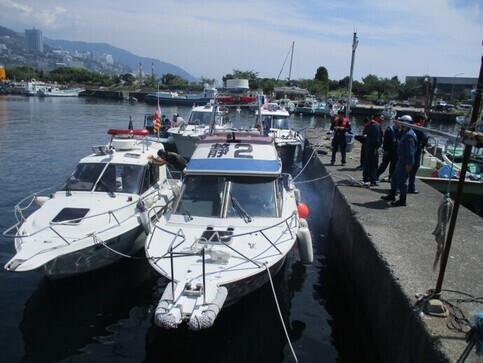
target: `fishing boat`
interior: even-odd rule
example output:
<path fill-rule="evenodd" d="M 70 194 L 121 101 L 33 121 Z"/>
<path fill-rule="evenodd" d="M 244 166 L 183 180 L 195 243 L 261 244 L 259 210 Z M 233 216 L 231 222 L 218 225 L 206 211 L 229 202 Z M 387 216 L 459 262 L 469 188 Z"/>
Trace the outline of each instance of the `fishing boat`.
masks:
<path fill-rule="evenodd" d="M 180 185 L 180 181 L 168 179 L 166 166 L 155 166 L 150 161 L 164 145 L 160 143 L 147 140 L 148 131 L 144 129 L 109 129 L 110 141 L 107 145 L 93 146 L 93 153 L 81 159 L 72 174 L 62 186 L 49 195 L 45 190 L 27 197 L 17 204 L 14 209 L 17 223 L 5 231 L 3 235 L 14 240 L 16 254 L 5 265 L 5 270 L 20 272 L 41 269 L 47 277 L 54 279 L 66 278 L 99 269 L 142 249 L 151 220 L 164 211 L 171 203 Z M 157 208 L 155 213 L 148 216 L 148 208 Z"/>
<path fill-rule="evenodd" d="M 315 115 L 318 105 L 318 103 L 314 97 L 310 96 L 311 97 L 306 97 L 304 101 L 299 101 L 295 107 L 294 113 L 298 114 L 307 115 Z"/>
<path fill-rule="evenodd" d="M 177 92 L 167 91 L 159 91 L 152 93 L 147 94 L 144 99 L 146 103 L 153 104 L 169 105 L 188 106 L 199 105 L 203 105 L 209 102 L 215 98 L 217 94 L 217 89 L 207 84 L 205 84 L 202 92 L 197 93 L 185 92 L 181 94 Z"/>
<path fill-rule="evenodd" d="M 299 131 L 290 127 L 290 113 L 286 110 L 282 108 L 276 103 L 268 103 L 263 105 L 260 111 L 261 117 L 261 122 L 264 134 L 273 138 L 280 157 L 284 164 L 292 164 L 297 156 L 301 156 L 303 151 L 304 143 L 304 138 Z M 256 115 L 258 116 L 258 111 L 256 111 Z"/>
<path fill-rule="evenodd" d="M 295 187 L 289 174 L 283 174 L 280 161 L 272 137 L 234 132 L 210 135 L 200 141 L 185 170 L 181 192 L 174 204 L 153 226 L 146 240 L 145 251 L 150 264 L 161 275 L 171 281 L 166 287 L 154 313 L 154 323 L 163 328 L 170 329 L 185 324 L 193 331 L 212 327 L 220 310 L 236 302 L 269 281 L 270 276 L 280 271 L 286 259 L 294 251 L 298 241 L 299 256 L 303 263 L 311 263 L 313 259 L 311 236 L 305 220 L 309 210 L 300 200 L 300 193 Z"/>
<path fill-rule="evenodd" d="M 47 87 L 38 90 L 37 92 L 37 96 L 42 97 L 78 97 L 80 92 L 84 91 L 84 89 L 80 88 L 62 89 L 58 87 L 47 86 Z"/>
<path fill-rule="evenodd" d="M 21 94 L 28 96 L 37 96 L 39 92 L 40 92 L 44 90 L 49 86 L 44 82 L 33 79 L 26 83 L 26 85 L 21 90 Z"/>

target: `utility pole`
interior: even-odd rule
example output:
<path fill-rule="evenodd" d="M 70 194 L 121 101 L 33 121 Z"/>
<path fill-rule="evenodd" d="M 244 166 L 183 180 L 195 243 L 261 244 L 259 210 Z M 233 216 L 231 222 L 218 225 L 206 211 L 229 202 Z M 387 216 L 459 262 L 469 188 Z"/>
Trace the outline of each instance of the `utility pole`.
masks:
<path fill-rule="evenodd" d="M 350 110 L 351 98 L 352 92 L 353 72 L 354 65 L 355 53 L 358 43 L 357 33 L 355 31 L 353 35 L 352 52 L 351 62 L 350 75 L 349 84 L 348 99 L 346 105 L 346 118 L 349 118 Z"/>

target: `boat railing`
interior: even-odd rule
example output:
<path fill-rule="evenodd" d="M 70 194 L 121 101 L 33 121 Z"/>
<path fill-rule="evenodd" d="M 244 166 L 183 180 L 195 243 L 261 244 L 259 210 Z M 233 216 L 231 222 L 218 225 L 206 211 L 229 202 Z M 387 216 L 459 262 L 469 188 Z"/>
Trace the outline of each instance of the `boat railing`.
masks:
<path fill-rule="evenodd" d="M 165 258 L 170 258 L 170 272 L 172 281 L 176 281 L 174 263 L 174 259 L 179 258 L 197 256 L 202 256 L 201 266 L 202 286 L 201 286 L 204 303 L 206 303 L 206 257 L 207 245 L 202 245 L 200 249 L 195 246 L 201 238 L 197 240 L 194 244 L 187 248 L 180 251 L 176 251 L 186 240 L 186 236 L 181 228 L 174 232 L 165 229 L 156 225 L 155 228 L 173 236 L 166 253 L 162 256 L 157 257 L 151 256 L 150 258 L 156 261 Z M 279 222 L 273 225 L 248 232 L 237 234 L 222 235 L 215 231 L 206 242 L 216 238 L 216 240 L 240 256 L 245 260 L 250 262 L 258 268 L 264 268 L 265 264 L 252 259 L 246 256 L 224 240 L 228 239 L 231 241 L 238 237 L 260 233 L 264 236 L 269 243 L 277 250 L 280 255 L 283 252 L 276 246 L 275 242 L 270 239 L 264 231 L 274 228 L 282 224 L 286 224 L 287 228 L 290 233 L 291 238 L 295 238 L 292 229 L 297 228 L 297 213 L 293 212 L 290 216 Z M 151 237 L 147 243 L 147 249 L 152 242 L 155 233 L 153 229 Z M 175 284 L 171 284 L 173 301 L 175 297 Z"/>
<path fill-rule="evenodd" d="M 164 256 L 151 256 L 152 259 L 157 260 L 168 257 L 172 260 L 174 254 L 179 257 L 188 256 L 199 254 L 200 250 L 206 246 L 197 249 L 197 245 L 211 243 L 221 244 L 228 248 L 244 259 L 251 262 L 259 268 L 262 267 L 259 263 L 249 258 L 232 246 L 234 240 L 240 237 L 252 235 L 260 233 L 279 254 L 283 254 L 277 246 L 275 241 L 271 240 L 265 232 L 281 225 L 285 224 L 290 234 L 291 239 L 295 238 L 293 230 L 299 227 L 297 223 L 298 219 L 297 213 L 294 211 L 290 216 L 272 225 L 237 234 L 221 234 L 216 231 L 207 239 L 203 237 L 198 238 L 196 241 L 183 252 L 172 252 L 186 242 L 186 238 L 182 228 L 174 232 L 161 227 L 156 223 L 150 237 L 146 244 L 147 248 L 149 248 L 153 240 L 156 230 L 158 230 L 172 236 L 168 251 Z"/>
<path fill-rule="evenodd" d="M 39 193 L 35 193 L 23 199 L 15 207 L 15 215 L 17 222 L 12 226 L 3 232 L 3 236 L 10 238 L 19 238 L 21 243 L 23 243 L 23 238 L 31 237 L 43 232 L 48 229 L 52 230 L 57 235 L 68 245 L 74 242 L 79 241 L 91 236 L 91 232 L 87 233 L 83 236 L 70 241 L 66 238 L 58 231 L 53 227 L 66 226 L 71 226 L 75 224 L 79 224 L 84 221 L 100 217 L 104 215 L 109 215 L 115 222 L 115 224 L 111 224 L 111 218 L 107 228 L 101 232 L 105 232 L 121 225 L 126 220 L 136 215 L 136 209 L 132 207 L 142 201 L 144 201 L 157 194 L 161 195 L 161 191 L 157 189 L 138 199 L 133 199 L 133 201 L 121 207 L 104 212 L 58 222 L 50 222 L 50 224 L 30 234 L 20 234 L 20 226 L 25 222 L 24 211 L 30 208 L 34 203 Z M 122 212 L 131 208 L 133 212 L 126 216 L 121 221 L 118 215 Z M 28 205 L 24 206 L 20 205 L 29 199 Z M 50 190 L 54 188 L 46 188 Z"/>

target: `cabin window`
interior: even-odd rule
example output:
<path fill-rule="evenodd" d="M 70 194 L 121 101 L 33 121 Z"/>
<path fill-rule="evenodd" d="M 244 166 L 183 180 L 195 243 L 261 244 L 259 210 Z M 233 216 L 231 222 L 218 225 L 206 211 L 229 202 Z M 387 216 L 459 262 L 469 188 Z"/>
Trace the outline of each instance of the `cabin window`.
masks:
<path fill-rule="evenodd" d="M 175 209 L 175 214 L 182 214 L 190 216 L 213 217 L 219 217 L 221 210 L 221 200 L 223 194 L 224 178 L 215 176 L 188 176 L 181 192 L 181 196 Z"/>
<path fill-rule="evenodd" d="M 70 177 L 60 189 L 60 190 L 81 191 L 91 191 L 102 172 L 104 170 L 105 164 L 97 163 L 79 163 L 74 171 Z"/>
<path fill-rule="evenodd" d="M 280 118 L 274 118 L 273 123 L 273 127 L 279 129 L 289 129 L 289 125 L 288 118 L 282 118 L 278 117 Z"/>
<path fill-rule="evenodd" d="M 276 179 L 272 178 L 267 178 L 255 177 L 251 178 L 243 177 L 234 177 L 229 179 L 229 184 L 227 190 L 227 197 L 226 201 L 227 205 L 226 212 L 226 217 L 243 217 L 243 215 L 250 217 L 278 217 L 278 210 L 275 195 L 277 187 Z"/>

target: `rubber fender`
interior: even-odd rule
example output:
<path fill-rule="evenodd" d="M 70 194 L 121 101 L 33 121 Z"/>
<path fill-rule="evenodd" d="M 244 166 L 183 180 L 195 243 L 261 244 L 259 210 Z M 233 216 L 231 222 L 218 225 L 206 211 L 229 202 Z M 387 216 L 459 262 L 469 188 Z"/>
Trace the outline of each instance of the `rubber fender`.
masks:
<path fill-rule="evenodd" d="M 307 221 L 301 217 L 299 228 L 297 232 L 298 246 L 300 261 L 304 264 L 311 264 L 313 261 L 313 253 L 312 240 L 310 232 Z"/>

